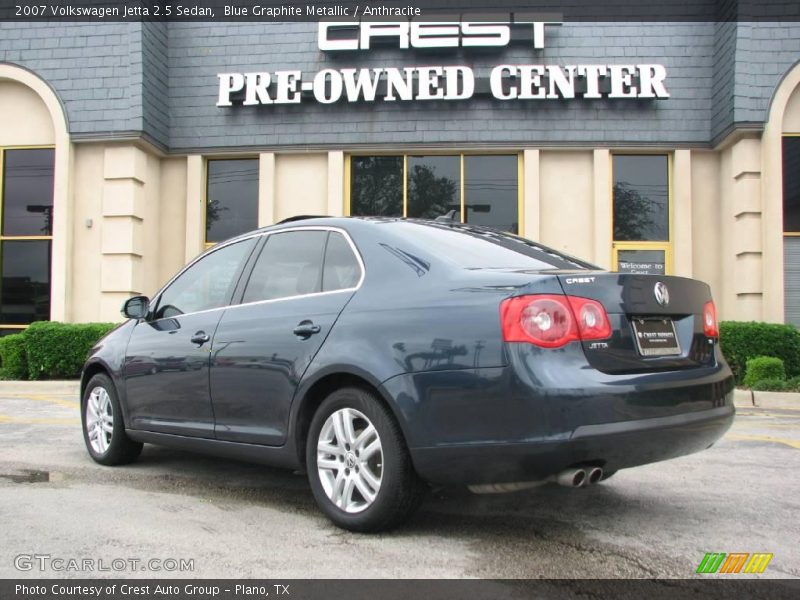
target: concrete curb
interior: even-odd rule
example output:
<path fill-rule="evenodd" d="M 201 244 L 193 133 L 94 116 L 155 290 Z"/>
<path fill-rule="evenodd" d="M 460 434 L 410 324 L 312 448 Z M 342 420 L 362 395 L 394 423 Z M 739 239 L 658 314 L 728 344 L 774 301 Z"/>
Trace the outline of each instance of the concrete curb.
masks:
<path fill-rule="evenodd" d="M 32 395 L 70 395 L 78 397 L 80 388 L 80 382 L 76 380 L 58 380 L 56 381 L 0 381 L 0 397 L 4 394 L 12 394 L 17 395 L 21 394 Z"/>
<path fill-rule="evenodd" d="M 800 393 L 782 392 L 775 392 L 757 391 L 752 393 L 748 390 L 736 389 L 734 395 L 734 403 L 737 408 L 747 408 L 788 409 L 800 410 Z M 755 400 L 755 405 L 753 402 L 753 396 Z"/>

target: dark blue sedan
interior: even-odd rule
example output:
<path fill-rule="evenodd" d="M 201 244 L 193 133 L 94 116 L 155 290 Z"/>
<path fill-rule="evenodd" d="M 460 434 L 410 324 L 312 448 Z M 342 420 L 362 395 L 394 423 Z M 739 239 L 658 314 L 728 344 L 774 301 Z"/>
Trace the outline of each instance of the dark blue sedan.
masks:
<path fill-rule="evenodd" d="M 688 454 L 710 447 L 731 426 L 733 379 L 719 349 L 716 313 L 707 284 L 679 277 L 611 273 L 528 240 L 494 230 L 447 222 L 360 218 L 300 218 L 252 232 L 213 247 L 184 268 L 152 298 L 138 296 L 127 300 L 122 311 L 129 319 L 97 344 L 83 369 L 81 406 L 86 447 L 94 460 L 108 466 L 133 461 L 147 442 L 307 471 L 312 491 L 321 509 L 340 527 L 361 531 L 382 530 L 399 524 L 417 507 L 428 484 L 466 485 L 476 492 L 512 491 L 551 481 L 573 487 L 592 485 L 622 469 Z"/>

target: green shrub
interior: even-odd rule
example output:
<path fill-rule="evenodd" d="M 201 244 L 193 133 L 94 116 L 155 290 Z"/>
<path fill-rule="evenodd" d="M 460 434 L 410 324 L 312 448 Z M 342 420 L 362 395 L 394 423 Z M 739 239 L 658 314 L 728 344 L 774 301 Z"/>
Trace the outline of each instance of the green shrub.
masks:
<path fill-rule="evenodd" d="M 768 391 L 777 392 L 792 391 L 787 381 L 780 379 L 768 378 L 753 382 L 750 389 L 757 391 Z"/>
<path fill-rule="evenodd" d="M 22 334 L 14 334 L 0 337 L 0 379 L 27 379 L 28 373 L 27 356 L 24 337 Z"/>
<path fill-rule="evenodd" d="M 787 391 L 800 392 L 800 376 L 796 376 L 791 378 L 786 381 Z"/>
<path fill-rule="evenodd" d="M 29 379 L 78 378 L 88 353 L 98 340 L 117 325 L 108 323 L 72 324 L 42 321 L 33 323 L 23 334 L 27 355 Z"/>
<path fill-rule="evenodd" d="M 769 356 L 760 356 L 747 360 L 744 381 L 745 386 L 752 388 L 756 382 L 767 380 L 776 380 L 785 382 L 786 378 L 784 363 L 780 358 Z"/>
<path fill-rule="evenodd" d="M 721 349 L 735 376 L 737 384 L 742 384 L 745 374 L 747 360 L 760 356 L 772 356 L 784 360 L 786 374 L 790 377 L 800 374 L 800 332 L 796 327 L 789 325 L 755 322 L 738 322 L 728 321 L 720 323 L 720 341 Z"/>

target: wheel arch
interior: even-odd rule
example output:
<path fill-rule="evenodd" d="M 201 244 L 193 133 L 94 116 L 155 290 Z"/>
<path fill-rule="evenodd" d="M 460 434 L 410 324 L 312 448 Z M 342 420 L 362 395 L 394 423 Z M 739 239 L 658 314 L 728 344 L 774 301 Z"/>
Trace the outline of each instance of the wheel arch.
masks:
<path fill-rule="evenodd" d="M 107 376 L 116 384 L 111 373 L 111 369 L 101 361 L 95 361 L 86 365 L 82 371 L 80 385 L 80 395 L 82 400 L 88 383 L 94 376 L 101 373 Z"/>
<path fill-rule="evenodd" d="M 292 437 L 300 464 L 305 468 L 305 451 L 306 441 L 311 421 L 321 403 L 333 392 L 344 387 L 357 387 L 373 393 L 376 397 L 390 412 L 396 420 L 402 432 L 404 441 L 407 443 L 406 425 L 396 404 L 379 381 L 365 372 L 345 368 L 343 369 L 329 369 L 304 383 L 296 398 L 292 420 Z"/>
<path fill-rule="evenodd" d="M 104 360 L 96 359 L 85 365 L 81 375 L 80 390 L 80 398 L 81 408 L 83 405 L 83 400 L 87 385 L 91 378 L 98 374 L 103 374 L 107 376 L 115 387 L 115 389 L 122 413 L 123 423 L 128 424 L 129 422 L 127 407 L 126 397 L 124 393 L 124 389 L 121 389 L 119 378 L 115 376 L 114 371 Z"/>

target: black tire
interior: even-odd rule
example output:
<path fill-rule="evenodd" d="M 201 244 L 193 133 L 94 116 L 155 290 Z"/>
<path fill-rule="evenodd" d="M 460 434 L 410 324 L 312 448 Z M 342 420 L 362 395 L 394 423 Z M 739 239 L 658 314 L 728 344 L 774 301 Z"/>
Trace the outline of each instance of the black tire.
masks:
<path fill-rule="evenodd" d="M 104 374 L 98 374 L 91 378 L 86 387 L 81 402 L 81 418 L 83 434 L 87 450 L 94 461 L 100 464 L 109 466 L 127 464 L 136 460 L 142 450 L 143 444 L 130 440 L 126 434 L 122 413 L 115 386 L 109 377 Z M 92 446 L 87 428 L 87 403 L 92 392 L 98 388 L 103 388 L 108 394 L 112 408 L 113 424 L 111 438 L 107 448 L 104 452 L 99 452 Z"/>
<path fill-rule="evenodd" d="M 615 475 L 618 471 L 604 471 L 602 476 L 600 480 L 601 482 L 606 480 L 610 478 Z"/>
<path fill-rule="evenodd" d="M 400 428 L 393 416 L 376 397 L 372 392 L 359 388 L 349 387 L 336 390 L 324 400 L 314 415 L 310 427 L 306 445 L 306 462 L 309 480 L 314 497 L 319 507 L 334 524 L 344 529 L 357 532 L 371 532 L 384 531 L 400 525 L 417 509 L 423 498 L 427 487 L 419 478 L 415 471 Z M 343 408 L 355 409 L 363 414 L 372 423 L 380 438 L 383 455 L 381 484 L 373 503 L 359 513 L 349 513 L 336 506 L 326 493 L 321 482 L 317 464 L 317 444 L 323 427 L 329 416 Z"/>

